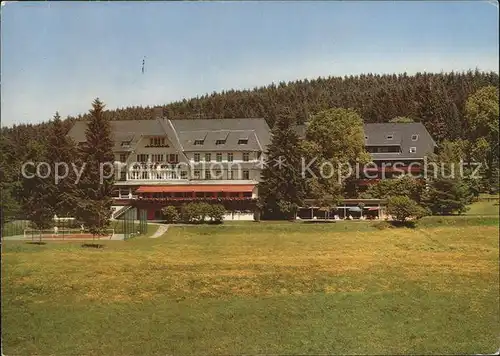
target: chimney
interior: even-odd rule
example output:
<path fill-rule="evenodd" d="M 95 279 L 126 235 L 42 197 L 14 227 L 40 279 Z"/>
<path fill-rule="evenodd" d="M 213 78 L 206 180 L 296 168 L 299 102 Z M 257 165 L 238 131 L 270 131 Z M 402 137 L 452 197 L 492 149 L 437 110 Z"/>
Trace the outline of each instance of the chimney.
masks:
<path fill-rule="evenodd" d="M 154 119 L 163 118 L 165 117 L 163 107 L 154 107 L 153 109 L 153 113 Z"/>

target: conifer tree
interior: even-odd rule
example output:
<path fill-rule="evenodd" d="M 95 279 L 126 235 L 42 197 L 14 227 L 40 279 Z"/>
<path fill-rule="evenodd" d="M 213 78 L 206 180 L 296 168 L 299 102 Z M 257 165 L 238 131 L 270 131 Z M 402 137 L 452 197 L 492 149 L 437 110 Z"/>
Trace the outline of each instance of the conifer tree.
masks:
<path fill-rule="evenodd" d="M 279 117 L 272 130 L 272 138 L 266 153 L 267 159 L 267 163 L 262 172 L 262 181 L 258 184 L 259 194 L 259 205 L 263 208 L 264 218 L 281 219 L 294 219 L 298 208 L 303 205 L 303 200 L 305 197 L 305 182 L 301 175 L 301 162 L 302 152 L 299 138 L 294 128 L 293 120 L 290 114 L 289 110 L 285 110 Z"/>
<path fill-rule="evenodd" d="M 77 217 L 82 221 L 86 227 L 93 235 L 103 235 L 106 228 L 108 228 L 111 215 L 112 197 L 111 197 L 114 181 L 114 175 L 110 174 L 112 169 L 108 164 L 114 162 L 113 145 L 110 122 L 104 115 L 104 104 L 97 98 L 93 101 L 86 133 L 86 140 L 82 145 L 80 151 L 80 157 L 82 162 L 86 164 L 85 170 L 79 183 L 78 194 Z"/>
<path fill-rule="evenodd" d="M 75 189 L 76 177 L 71 163 L 76 163 L 76 148 L 73 142 L 67 135 L 67 131 L 61 120 L 58 112 L 56 112 L 53 119 L 51 133 L 47 143 L 47 162 L 51 167 L 51 174 L 47 183 L 49 184 L 49 194 L 47 197 L 47 202 L 52 208 L 56 215 L 61 216 L 74 216 L 76 204 Z M 56 177 L 56 167 L 58 170 L 58 176 L 68 175 L 63 178 Z M 66 172 L 66 166 L 61 166 L 64 162 L 68 167 Z"/>
<path fill-rule="evenodd" d="M 15 168 L 17 167 L 13 163 L 15 159 L 14 154 L 14 148 L 8 137 L 4 134 L 2 129 L 2 134 L 0 138 L 0 220 L 1 228 L 3 228 L 4 224 L 14 219 L 20 213 L 20 205 L 16 196 L 16 193 L 19 189 L 20 181 L 16 178 L 19 176 L 19 172 Z"/>
<path fill-rule="evenodd" d="M 54 212 L 51 206 L 47 202 L 47 196 L 50 190 L 48 166 L 39 163 L 46 162 L 46 147 L 39 142 L 33 141 L 27 144 L 27 159 L 35 164 L 26 165 L 24 172 L 21 176 L 21 193 L 22 209 L 34 229 L 41 230 L 50 228 L 53 223 L 53 218 Z"/>

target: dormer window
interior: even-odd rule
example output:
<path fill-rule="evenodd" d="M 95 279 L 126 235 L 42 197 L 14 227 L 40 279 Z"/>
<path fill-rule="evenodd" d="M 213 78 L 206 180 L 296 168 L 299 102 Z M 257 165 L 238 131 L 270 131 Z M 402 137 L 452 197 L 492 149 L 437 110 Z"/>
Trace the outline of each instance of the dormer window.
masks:
<path fill-rule="evenodd" d="M 393 135 L 392 134 L 388 134 L 387 136 L 386 134 L 386 139 L 389 140 L 393 140 Z"/>
<path fill-rule="evenodd" d="M 416 153 L 416 147 L 410 147 L 409 152 L 412 153 Z"/>
<path fill-rule="evenodd" d="M 202 140 L 198 139 L 194 141 L 194 145 L 202 145 L 204 144 L 204 140 Z"/>
<path fill-rule="evenodd" d="M 130 145 L 130 141 L 122 141 L 121 144 L 122 147 L 129 147 Z"/>
<path fill-rule="evenodd" d="M 244 145 L 248 144 L 248 139 L 239 139 L 238 141 L 238 145 Z"/>
<path fill-rule="evenodd" d="M 418 134 L 414 134 L 411 136 L 411 140 L 413 141 L 417 141 L 418 139 Z"/>
<path fill-rule="evenodd" d="M 226 142 L 226 140 L 216 140 L 216 145 L 224 145 Z"/>

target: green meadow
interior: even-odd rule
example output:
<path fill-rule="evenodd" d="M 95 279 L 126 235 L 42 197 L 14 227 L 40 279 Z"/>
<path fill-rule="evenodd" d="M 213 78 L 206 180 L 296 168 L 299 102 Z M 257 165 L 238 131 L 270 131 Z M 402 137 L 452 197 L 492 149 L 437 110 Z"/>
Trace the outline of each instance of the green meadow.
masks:
<path fill-rule="evenodd" d="M 140 237 L 126 241 L 101 241 L 105 246 L 99 249 L 81 248 L 81 242 L 48 242 L 41 246 L 18 241 L 3 241 L 2 246 L 2 319 L 3 353 L 8 355 L 97 355 L 234 354 L 474 354 L 495 352 L 500 344 L 499 311 L 498 219 L 470 216 L 453 219 L 431 217 L 423 219 L 416 228 L 383 228 L 372 222 L 340 222 L 329 224 L 314 224 L 281 222 L 241 223 L 212 226 L 173 226 L 161 238 Z"/>

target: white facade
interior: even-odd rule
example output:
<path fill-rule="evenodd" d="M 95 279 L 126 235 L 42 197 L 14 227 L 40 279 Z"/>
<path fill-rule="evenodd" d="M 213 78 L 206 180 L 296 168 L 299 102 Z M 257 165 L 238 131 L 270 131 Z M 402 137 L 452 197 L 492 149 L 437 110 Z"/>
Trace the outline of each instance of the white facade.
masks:
<path fill-rule="evenodd" d="M 134 146 L 134 150 L 127 150 L 127 142 L 122 143 L 123 150 L 115 152 L 115 160 L 120 169 L 116 177 L 120 186 L 126 183 L 187 183 L 191 181 L 199 181 L 206 184 L 210 183 L 219 184 L 223 181 L 242 181 L 255 184 L 260 181 L 261 167 L 261 162 L 264 158 L 262 152 L 248 151 L 234 151 L 220 150 L 214 151 L 184 152 L 177 151 L 166 136 L 143 136 Z"/>

